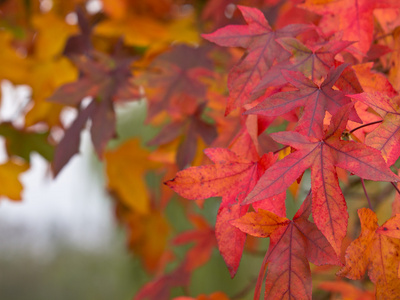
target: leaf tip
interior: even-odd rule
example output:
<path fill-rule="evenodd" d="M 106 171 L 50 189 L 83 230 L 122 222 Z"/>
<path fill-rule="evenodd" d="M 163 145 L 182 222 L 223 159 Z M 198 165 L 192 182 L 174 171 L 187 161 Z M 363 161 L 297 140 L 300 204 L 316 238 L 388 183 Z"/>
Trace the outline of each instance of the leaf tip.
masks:
<path fill-rule="evenodd" d="M 200 34 L 200 36 L 204 39 L 209 40 L 209 36 L 212 35 L 210 33 L 208 34 L 202 33 L 204 34 Z"/>
<path fill-rule="evenodd" d="M 175 180 L 175 178 L 168 180 L 163 182 L 163 184 L 171 188 L 173 187 Z"/>
<path fill-rule="evenodd" d="M 235 276 L 237 272 L 237 268 L 232 267 L 234 266 L 229 266 L 228 264 L 227 268 L 228 266 L 228 270 L 231 278 L 232 280 Z"/>

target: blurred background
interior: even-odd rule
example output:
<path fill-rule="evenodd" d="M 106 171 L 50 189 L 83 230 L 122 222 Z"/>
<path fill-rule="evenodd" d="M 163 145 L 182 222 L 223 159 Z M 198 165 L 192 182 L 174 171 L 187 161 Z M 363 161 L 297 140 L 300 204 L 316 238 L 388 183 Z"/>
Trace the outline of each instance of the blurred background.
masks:
<path fill-rule="evenodd" d="M 110 197 L 104 188 L 105 184 L 103 165 L 94 154 L 88 130 L 82 133 L 80 150 L 81 154 L 73 158 L 57 178 L 53 179 L 48 163 L 38 154 L 33 153 L 31 157 L 31 168 L 19 177 L 24 186 L 21 202 L 11 202 L 3 197 L 0 203 L 0 299 L 130 299 L 143 283 L 140 262 L 128 253 L 125 241 L 125 233 L 117 224 Z M 9 118 L 30 93 L 27 86 L 14 87 L 10 82 L 2 81 L 2 99 L 0 112 L 2 120 Z M 1 138 L 1 163 L 6 160 L 4 138 Z"/>
<path fill-rule="evenodd" d="M 131 0 L 77 0 L 71 1 L 49 0 L 0 0 L 0 69 L 1 92 L 0 123 L 0 299 L 130 299 L 156 275 L 170 272 L 183 260 L 191 244 L 180 246 L 172 252 L 168 250 L 173 235 L 194 228 L 185 215 L 189 212 L 203 215 L 209 224 L 214 224 L 220 200 L 209 200 L 202 211 L 198 206 L 172 197 L 172 191 L 161 191 L 162 182 L 173 177 L 178 170 L 175 159 L 181 168 L 202 161 L 202 151 L 215 137 L 217 122 L 207 115 L 206 121 L 199 120 L 212 109 L 206 107 L 205 85 L 213 85 L 226 96 L 226 73 L 212 81 L 197 83 L 196 88 L 172 93 L 169 107 L 154 100 L 165 92 L 156 88 L 164 84 L 158 77 L 160 67 L 174 74 L 176 66 L 166 65 L 163 59 L 178 64 L 179 68 L 194 68 L 203 62 L 208 71 L 214 67 L 208 57 L 209 46 L 197 52 L 201 32 L 210 31 L 231 21 L 234 8 L 231 1 Z M 95 96 L 81 86 L 63 99 L 57 89 L 72 82 L 79 82 L 91 66 L 107 73 L 120 63 L 116 70 L 129 81 L 113 99 L 115 115 L 115 131 L 118 137 L 105 146 L 112 136 L 105 138 L 101 145 L 93 146 L 93 120 L 68 137 L 68 130 Z M 199 267 L 193 274 L 189 288 L 174 287 L 171 295 L 211 293 L 222 288 L 241 299 L 250 299 L 263 255 L 245 255 L 242 271 L 233 282 L 223 261 L 214 245 L 209 264 Z M 112 152 L 121 149 L 128 144 L 127 171 L 113 182 L 109 166 L 119 163 L 112 159 Z M 193 114 L 212 137 L 184 143 L 187 125 Z M 166 141 L 155 140 L 150 148 L 148 144 L 168 122 L 181 123 L 181 128 Z M 161 150 L 152 159 L 161 171 L 147 172 L 155 166 L 143 161 L 157 145 Z M 214 114 L 223 116 L 225 97 L 216 95 Z M 238 130 L 240 121 L 235 115 L 229 123 L 224 125 Z M 143 86 L 147 86 L 153 106 L 143 100 Z M 125 176 L 129 191 L 128 195 L 116 182 Z M 235 55 L 224 54 L 223 64 L 232 65 Z M 170 55 L 161 56 L 177 44 L 187 44 Z M 188 98 L 183 94 L 195 90 L 199 99 Z M 62 150 L 72 144 L 80 155 Z M 132 73 L 139 79 L 134 87 L 131 83 Z M 141 76 L 142 70 L 149 70 L 155 74 Z M 256 1 L 264 6 L 277 1 Z M 104 151 L 107 160 L 98 159 Z M 187 59 L 181 64 L 175 57 Z M 180 98 L 191 104 L 182 105 Z M 160 64 L 152 64 L 160 56 Z M 84 65 L 89 60 L 93 65 Z M 64 161 L 57 167 L 57 161 Z"/>
<path fill-rule="evenodd" d="M 273 28 L 281 28 L 293 22 L 318 24 L 321 16 L 296 6 L 300 0 L 0 0 L 0 74 L 1 92 L 0 117 L 0 299 L 32 300 L 131 299 L 144 287 L 151 299 L 158 299 L 157 291 L 166 299 L 181 295 L 194 296 L 222 291 L 232 300 L 253 299 L 253 293 L 262 260 L 268 247 L 268 240 L 248 237 L 238 273 L 233 280 L 218 250 L 214 230 L 220 199 L 189 201 L 179 197 L 163 183 L 188 166 L 212 163 L 202 154 L 206 147 L 232 148 L 241 143 L 247 145 L 239 151 L 260 154 L 275 151 L 281 147 L 269 137 L 269 133 L 292 128 L 297 119 L 289 114 L 285 117 L 247 117 L 234 110 L 225 118 L 228 94 L 227 81 L 229 72 L 246 51 L 232 47 L 218 47 L 201 38 L 201 33 L 209 33 L 229 24 L 246 24 L 235 5 L 246 5 L 259 8 Z M 286 205 L 288 217 L 294 216 L 310 187 L 310 172 L 306 171 L 300 184 L 294 183 L 287 193 Z M 390 208 L 394 195 L 392 186 L 371 183 L 378 214 L 384 219 L 390 217 Z M 328 290 L 317 289 L 320 281 L 335 281 L 337 268 L 311 266 L 313 274 L 313 299 L 331 299 Z M 349 196 L 348 207 L 354 212 L 366 203 L 361 181 L 342 182 Z M 349 227 L 354 228 L 353 239 L 358 235 L 359 226 L 355 212 L 350 218 Z M 258 139 L 250 136 L 249 131 L 258 132 Z M 277 92 L 272 86 L 265 94 Z M 359 286 L 373 287 L 363 281 Z M 282 157 L 291 151 L 280 151 Z"/>

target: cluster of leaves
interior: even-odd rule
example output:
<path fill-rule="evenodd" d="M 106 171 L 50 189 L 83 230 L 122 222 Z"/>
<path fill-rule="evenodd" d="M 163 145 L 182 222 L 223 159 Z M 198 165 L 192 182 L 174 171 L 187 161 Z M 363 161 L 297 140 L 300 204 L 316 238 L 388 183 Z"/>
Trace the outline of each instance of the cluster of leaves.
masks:
<path fill-rule="evenodd" d="M 55 177 L 79 151 L 81 132 L 88 127 L 97 157 L 104 161 L 108 189 L 115 201 L 116 217 L 126 229 L 129 248 L 142 262 L 145 269 L 155 277 L 136 294 L 135 299 L 169 299 L 172 287 L 183 287 L 187 292 L 192 274 L 210 260 L 214 249 L 218 249 L 232 278 L 238 272 L 244 251 L 250 253 L 266 252 L 255 287 L 254 299 L 259 299 L 264 285 L 265 299 L 308 299 L 319 295 L 312 276 L 326 271 L 329 279 L 338 281 L 320 283 L 320 289 L 350 298 L 400 299 L 400 201 L 396 163 L 400 155 L 400 113 L 398 92 L 400 88 L 400 3 L 396 0 L 285 0 L 231 1 L 159 0 L 45 1 L 7 0 L 0 3 L 0 38 L 2 42 L 0 79 L 29 86 L 32 92 L 29 100 L 12 119 L 0 121 L 0 134 L 4 139 L 9 161 L 0 166 L 0 175 L 4 183 L 0 193 L 14 200 L 21 199 L 20 174 L 29 168 L 31 152 L 36 152 L 49 161 Z M 144 125 L 158 128 L 157 136 L 123 136 L 119 131 L 120 111 L 138 108 L 144 100 L 148 109 Z M 177 232 L 167 211 L 171 204 L 182 206 L 185 220 L 193 225 L 193 230 Z M 214 226 L 206 222 L 202 199 L 221 197 Z M 180 296 L 175 299 L 231 299 L 224 292 L 216 292 L 207 296 Z M 174 250 L 187 243 L 195 243 L 180 259 Z M 73 110 L 76 116 L 71 124 L 66 124 L 62 115 Z M 363 281 L 358 288 L 339 277 Z M 184 198 L 197 201 L 172 200 L 173 190 Z M 102 6 L 98 12 L 89 10 L 94 1 Z M 395 197 L 390 211 L 383 200 Z M 267 249 L 259 240 L 251 237 L 269 238 Z M 375 292 L 364 275 L 367 270 Z M 387 222 L 379 227 L 378 217 Z M 381 191 L 372 196 L 371 189 Z M 132 107 L 126 102 L 139 102 Z"/>

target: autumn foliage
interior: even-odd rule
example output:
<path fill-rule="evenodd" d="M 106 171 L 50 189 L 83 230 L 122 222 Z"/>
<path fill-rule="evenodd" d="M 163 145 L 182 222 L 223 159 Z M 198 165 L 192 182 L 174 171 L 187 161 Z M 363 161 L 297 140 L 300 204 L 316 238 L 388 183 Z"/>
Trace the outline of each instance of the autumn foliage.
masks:
<path fill-rule="evenodd" d="M 0 64 L 0 78 L 16 85 L 25 84 L 31 88 L 31 97 L 14 118 L 0 122 L 0 134 L 5 140 L 8 161 L 0 166 L 1 194 L 12 200 L 20 200 L 22 187 L 18 176 L 29 168 L 31 152 L 37 152 L 47 160 L 55 178 L 79 151 L 81 132 L 88 128 L 96 156 L 103 162 L 108 189 L 114 200 L 116 216 L 126 231 L 128 248 L 137 256 L 152 279 L 140 289 L 133 299 L 220 300 L 249 298 L 260 299 L 326 299 L 337 296 L 347 299 L 400 299 L 400 191 L 397 185 L 400 150 L 400 3 L 396 0 L 233 0 L 159 0 L 39 1 L 7 0 L 0 3 Z M 189 289 L 192 275 L 209 262 L 216 251 L 222 257 L 232 278 L 241 273 L 242 257 L 262 254 L 257 280 L 241 285 L 242 292 L 233 293 L 223 287 L 211 293 L 192 296 Z M 123 136 L 119 130 L 122 113 L 146 105 L 144 128 L 156 128 L 156 135 Z M 189 229 L 183 231 L 174 227 L 171 207 L 181 213 Z M 203 208 L 208 201 L 219 201 L 210 215 Z M 76 115 L 68 125 L 62 116 L 72 110 Z M 97 11 L 90 10 L 93 3 L 101 6 Z M 181 256 L 175 251 L 186 248 Z"/>

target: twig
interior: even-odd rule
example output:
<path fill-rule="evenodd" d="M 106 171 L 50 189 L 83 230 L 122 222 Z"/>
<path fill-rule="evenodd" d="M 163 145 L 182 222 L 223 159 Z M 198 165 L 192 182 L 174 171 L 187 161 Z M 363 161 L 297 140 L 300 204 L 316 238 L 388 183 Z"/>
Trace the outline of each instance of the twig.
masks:
<path fill-rule="evenodd" d="M 257 278 L 252 278 L 246 286 L 240 291 L 231 297 L 232 300 L 241 299 L 247 295 L 254 287 L 254 285 L 257 280 Z"/>
<path fill-rule="evenodd" d="M 394 186 L 394 187 L 396 190 L 399 195 L 400 193 L 400 191 L 396 184 L 393 182 L 390 183 Z"/>
<path fill-rule="evenodd" d="M 350 134 L 357 130 L 362 128 L 365 127 L 376 124 L 384 122 L 382 121 L 384 120 L 381 120 L 373 122 L 365 124 L 364 124 L 351 130 L 349 133 Z"/>
<path fill-rule="evenodd" d="M 372 211 L 373 210 L 371 201 L 367 192 L 365 185 L 364 179 L 361 178 L 361 181 L 364 192 L 366 197 L 368 201 L 369 207 Z"/>

